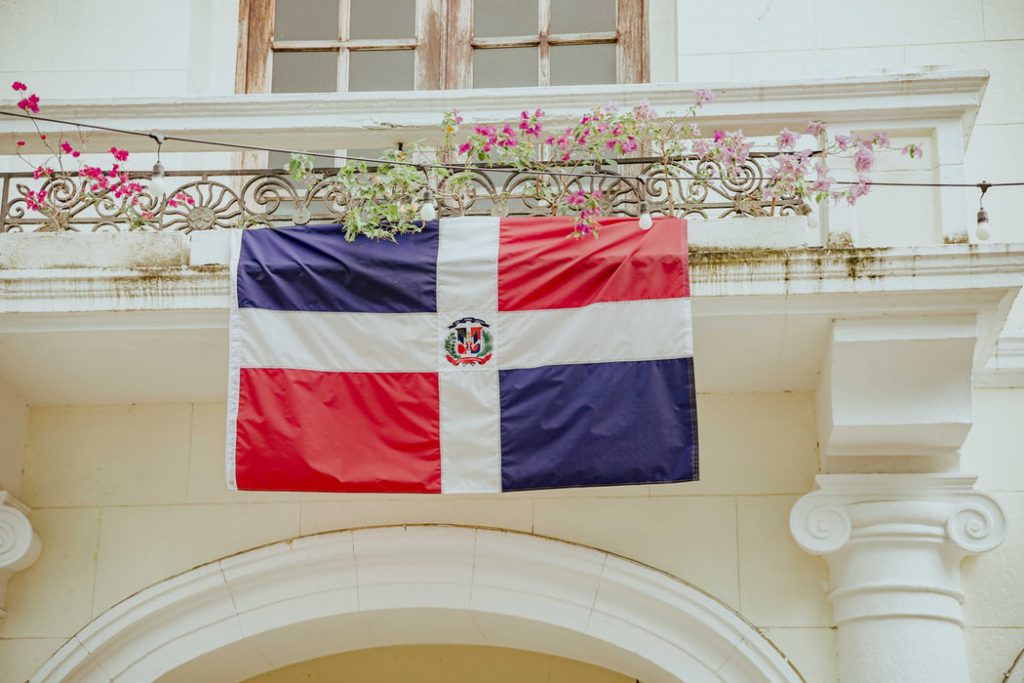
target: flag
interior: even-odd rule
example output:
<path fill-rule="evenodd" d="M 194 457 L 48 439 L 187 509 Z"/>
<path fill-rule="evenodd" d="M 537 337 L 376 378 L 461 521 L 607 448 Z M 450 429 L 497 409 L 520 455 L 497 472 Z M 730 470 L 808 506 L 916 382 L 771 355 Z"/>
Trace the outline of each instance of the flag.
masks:
<path fill-rule="evenodd" d="M 473 493 L 570 487 L 690 481 L 698 477 L 696 414 L 685 221 L 658 218 L 651 230 L 641 231 L 633 218 L 602 219 L 599 238 L 571 239 L 571 218 L 459 217 L 430 222 L 420 233 L 399 236 L 398 242 L 362 239 L 346 243 L 338 226 L 245 230 L 235 234 L 232 250 L 227 465 L 228 484 L 238 490 L 419 493 Z"/>

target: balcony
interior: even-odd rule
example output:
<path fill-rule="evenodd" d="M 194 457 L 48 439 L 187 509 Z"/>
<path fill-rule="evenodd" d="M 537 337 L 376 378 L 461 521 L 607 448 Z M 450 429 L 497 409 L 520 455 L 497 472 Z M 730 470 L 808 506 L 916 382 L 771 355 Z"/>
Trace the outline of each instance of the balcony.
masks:
<path fill-rule="evenodd" d="M 449 191 L 433 177 L 428 180 L 444 215 L 546 214 L 549 210 L 529 188 L 536 183 L 592 183 L 603 190 L 608 214 L 635 215 L 644 199 L 651 211 L 689 217 L 696 348 L 701 360 L 697 386 L 701 392 L 810 391 L 818 384 L 834 319 L 886 311 L 909 317 L 958 313 L 978 316 L 980 335 L 974 367 L 986 385 L 1004 386 L 1024 383 L 1024 354 L 1018 338 L 995 337 L 1019 288 L 1024 252 L 1014 245 L 966 245 L 975 200 L 962 187 L 922 191 L 911 202 L 899 194 L 869 197 L 866 216 L 846 206 L 809 206 L 795 198 L 783 198 L 773 207 L 757 199 L 765 178 L 763 153 L 739 182 L 723 182 L 715 168 L 703 175 L 696 159 L 679 158 L 668 175 L 650 158 L 623 159 L 585 179 L 527 176 L 492 168 L 476 168 L 467 190 Z M 341 222 L 347 200 L 321 184 L 296 181 L 257 158 L 258 168 L 229 169 L 233 156 L 210 142 L 165 144 L 168 184 L 194 199 L 195 205 L 153 206 L 153 219 L 139 231 L 112 217 L 113 209 L 85 206 L 75 181 L 62 181 L 63 206 L 56 216 L 33 215 L 19 201 L 18 185 L 37 182 L 13 169 L 0 175 L 0 312 L 5 314 L 0 339 L 0 376 L 34 404 L 90 404 L 200 400 L 223 401 L 228 307 L 227 239 L 231 228 Z M 458 108 L 468 123 L 496 121 L 525 106 L 542 107 L 556 125 L 610 99 L 626 106 L 645 99 L 661 111 L 683 110 L 694 86 L 656 85 L 398 94 L 388 95 L 249 96 L 180 102 L 150 101 L 50 103 L 51 116 L 135 130 L 156 130 L 184 137 L 275 147 L 366 149 L 432 140 L 442 111 Z M 985 73 L 938 71 L 878 77 L 736 87 L 720 94 L 695 121 L 705 130 L 741 128 L 755 136 L 823 119 L 836 132 L 881 129 L 925 141 L 928 169 L 913 172 L 931 181 L 963 182 L 963 154 L 987 79 Z M 899 241 L 905 221 L 915 221 L 923 238 L 900 247 L 864 245 L 857 236 L 858 222 L 879 223 Z M 89 136 L 89 148 L 125 147 L 144 165 L 152 164 L 153 141 L 98 132 Z M 33 140 L 27 122 L 0 119 L 0 149 L 12 149 L 14 139 Z"/>
<path fill-rule="evenodd" d="M 269 167 L 265 155 L 233 156 L 216 142 L 302 149 L 370 149 L 422 143 L 429 147 L 437 143 L 440 112 L 458 108 L 468 124 L 498 121 L 526 107 L 544 109 L 552 126 L 571 121 L 597 104 L 633 105 L 643 100 L 666 115 L 684 110 L 692 101 L 691 90 L 714 85 L 646 84 L 635 85 L 382 93 L 239 96 L 178 101 L 149 100 L 46 102 L 47 115 L 111 127 L 189 137 L 193 142 L 169 142 L 162 148 L 170 176 L 196 204 L 190 207 L 151 204 L 153 218 L 142 229 L 182 231 L 340 221 L 347 200 L 324 185 L 308 187 Z M 963 183 L 963 155 L 988 77 L 985 72 L 928 70 L 920 72 L 867 77 L 740 85 L 717 91 L 717 99 L 692 120 L 704 130 L 741 129 L 751 136 L 772 135 L 784 126 L 801 130 L 808 120 L 826 121 L 834 133 L 881 129 L 925 143 L 928 166 L 912 170 L 917 179 Z M 791 197 L 770 206 L 759 200 L 766 155 L 754 158 L 742 178 L 728 182 L 712 167 L 709 182 L 693 182 L 701 169 L 696 159 L 680 159 L 667 170 L 641 157 L 597 170 L 598 178 L 582 181 L 605 191 L 608 214 L 636 214 L 642 199 L 656 212 L 704 218 L 815 213 L 821 244 L 858 244 L 858 213 L 847 208 L 812 207 Z M 34 187 L 31 178 L 15 170 L 11 159 L 1 179 L 0 232 L 123 230 L 113 202 L 85 208 L 75 180 L 60 181 L 58 211 L 48 218 L 25 210 L 17 186 Z M 444 213 L 547 214 L 544 203 L 530 199 L 529 187 L 537 177 L 478 168 L 467 192 L 450 192 L 431 181 Z M 892 201 L 885 207 L 891 217 L 916 219 L 919 244 L 968 242 L 971 211 L 963 188 L 945 188 L 919 194 L 913 212 L 905 202 Z M 87 133 L 89 149 L 105 149 L 112 145 L 132 150 L 135 160 L 156 150 L 152 140 L 101 131 Z M 29 121 L 0 119 L 0 150 L 13 150 L 15 140 L 26 139 L 25 154 L 44 152 Z M 45 130 L 52 136 L 78 137 L 76 128 L 49 124 Z M 885 180 L 885 170 L 874 179 Z"/>

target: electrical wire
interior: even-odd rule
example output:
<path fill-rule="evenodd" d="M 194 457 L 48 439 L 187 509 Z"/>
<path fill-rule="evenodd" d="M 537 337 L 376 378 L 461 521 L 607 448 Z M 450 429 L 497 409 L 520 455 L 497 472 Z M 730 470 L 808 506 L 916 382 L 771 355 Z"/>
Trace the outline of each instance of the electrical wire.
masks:
<path fill-rule="evenodd" d="M 484 168 L 489 171 L 507 173 L 528 173 L 539 175 L 580 178 L 608 178 L 607 174 L 591 172 L 570 172 L 502 166 L 490 166 L 480 167 L 461 164 L 375 159 L 365 157 L 270 147 L 168 134 L 155 131 L 140 131 L 71 121 L 49 117 L 0 110 L 0 115 L 122 134 L 153 139 L 159 145 L 166 141 L 174 141 L 184 143 L 251 151 L 269 152 L 386 165 L 397 165 L 421 168 L 425 173 L 428 168 L 436 168 L 454 171 L 469 171 Z M 994 187 L 1024 186 L 1024 181 L 989 183 L 984 181 L 975 183 L 945 183 L 869 181 L 869 186 L 910 187 L 956 187 L 986 189 Z M 835 180 L 834 184 L 855 185 L 861 181 Z M 630 178 L 639 182 L 646 182 L 639 179 Z"/>

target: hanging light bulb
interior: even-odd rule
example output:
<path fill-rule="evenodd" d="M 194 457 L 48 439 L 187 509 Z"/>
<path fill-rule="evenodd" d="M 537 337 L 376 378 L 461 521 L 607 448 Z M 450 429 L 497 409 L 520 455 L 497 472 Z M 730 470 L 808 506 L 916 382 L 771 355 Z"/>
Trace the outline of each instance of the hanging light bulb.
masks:
<path fill-rule="evenodd" d="M 432 191 L 428 188 L 425 193 L 424 198 L 424 202 L 420 211 L 420 215 L 423 221 L 428 222 L 434 220 L 437 216 L 437 208 L 435 204 Z"/>
<path fill-rule="evenodd" d="M 157 160 L 153 167 L 152 176 L 149 185 L 149 193 L 159 202 L 166 193 L 165 176 L 165 170 L 163 164 Z"/>
<path fill-rule="evenodd" d="M 159 204 L 166 192 L 165 170 L 163 165 L 160 160 L 160 155 L 162 144 L 165 138 L 163 134 L 157 132 L 151 131 L 149 135 L 157 142 L 157 157 L 156 162 L 153 167 L 151 179 L 149 185 L 149 192 Z"/>
<path fill-rule="evenodd" d="M 986 241 L 991 237 L 991 232 L 989 224 L 988 215 L 982 204 L 984 195 L 990 187 L 986 180 L 979 184 L 981 191 L 981 196 L 979 200 L 979 209 L 977 213 L 977 218 L 976 235 L 979 240 Z"/>
<path fill-rule="evenodd" d="M 646 201 L 642 201 L 640 204 L 639 229 L 644 230 L 650 230 L 653 226 L 653 218 L 650 212 Z"/>

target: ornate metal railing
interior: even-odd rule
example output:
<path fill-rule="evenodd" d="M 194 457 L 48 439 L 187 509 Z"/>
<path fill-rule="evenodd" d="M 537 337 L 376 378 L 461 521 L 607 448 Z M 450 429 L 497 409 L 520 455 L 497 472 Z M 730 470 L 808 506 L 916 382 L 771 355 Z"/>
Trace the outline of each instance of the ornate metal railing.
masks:
<path fill-rule="evenodd" d="M 167 172 L 167 198 L 183 192 L 192 202 L 160 200 L 143 193 L 137 208 L 148 215 L 144 223 L 133 226 L 124 209 L 123 201 L 106 194 L 98 199 L 84 192 L 81 180 L 73 175 L 34 180 L 31 173 L 0 173 L 0 232 L 71 231 L 88 232 L 136 229 L 155 231 L 184 231 L 306 224 L 330 224 L 343 222 L 349 201 L 343 188 L 326 178 L 294 181 L 285 171 L 263 169 Z M 715 161 L 679 157 L 666 164 L 655 158 L 628 158 L 591 171 L 589 176 L 545 175 L 487 167 L 473 168 L 471 181 L 456 186 L 447 181 L 428 181 L 443 215 L 548 215 L 553 209 L 540 196 L 537 185 L 543 183 L 557 190 L 600 189 L 607 215 L 637 215 L 643 202 L 653 214 L 715 218 L 806 213 L 811 209 L 797 196 L 784 196 L 769 202 L 762 199 L 762 190 L 769 180 L 765 163 L 774 153 L 753 154 L 739 173 L 729 177 Z M 30 210 L 23 195 L 46 187 L 48 199 L 45 212 Z M 131 178 L 147 181 L 149 173 L 136 173 Z M 333 175 L 333 169 L 319 169 L 322 174 Z"/>

